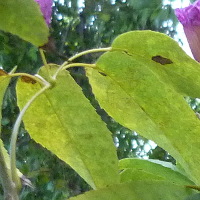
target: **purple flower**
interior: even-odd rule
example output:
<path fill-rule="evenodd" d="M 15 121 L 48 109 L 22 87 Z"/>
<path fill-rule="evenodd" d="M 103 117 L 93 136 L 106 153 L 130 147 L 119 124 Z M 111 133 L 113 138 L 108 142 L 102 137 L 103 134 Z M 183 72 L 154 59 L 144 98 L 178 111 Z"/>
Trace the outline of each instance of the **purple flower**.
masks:
<path fill-rule="evenodd" d="M 35 0 L 40 6 L 41 12 L 42 12 L 46 22 L 48 26 L 49 26 L 51 22 L 52 8 L 53 1 L 51 0 Z"/>
<path fill-rule="evenodd" d="M 197 1 L 185 8 L 179 9 L 181 8 L 176 9 L 175 12 L 176 15 L 179 21 L 182 23 L 184 30 L 186 36 L 192 52 L 195 59 L 199 62 L 200 62 L 200 0 L 197 0 Z"/>

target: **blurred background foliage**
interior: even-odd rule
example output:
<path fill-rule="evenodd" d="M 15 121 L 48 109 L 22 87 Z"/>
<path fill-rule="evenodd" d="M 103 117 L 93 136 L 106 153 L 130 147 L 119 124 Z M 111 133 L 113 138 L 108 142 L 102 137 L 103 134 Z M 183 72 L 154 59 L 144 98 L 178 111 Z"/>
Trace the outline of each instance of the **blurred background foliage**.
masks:
<path fill-rule="evenodd" d="M 51 35 L 49 42 L 44 48 L 45 49 L 48 62 L 60 64 L 66 59 L 75 54 L 84 50 L 95 48 L 108 47 L 116 36 L 122 33 L 133 30 L 152 30 L 162 32 L 172 37 L 177 36 L 176 27 L 178 22 L 174 14 L 171 3 L 177 0 L 172 0 L 167 3 L 163 0 L 83 0 L 55 0 L 53 6 L 52 24 L 50 29 Z M 38 200 L 62 200 L 81 193 L 91 188 L 72 169 L 30 138 L 23 125 L 22 124 L 18 141 L 17 152 L 18 167 L 32 182 L 34 188 L 24 187 L 21 194 L 21 199 Z M 143 138 L 133 131 L 121 126 L 111 118 L 100 108 L 93 95 L 82 68 L 74 68 L 69 70 L 73 77 L 82 88 L 85 95 L 90 101 L 105 122 L 113 135 L 113 139 L 117 148 L 117 152 L 119 159 L 130 157 L 151 158 L 169 161 L 175 163 L 175 160 L 166 152 L 151 141 Z M 9 71 L 15 66 L 18 66 L 17 71 L 35 74 L 42 64 L 40 56 L 37 48 L 13 35 L 0 31 L 0 65 L 4 70 Z M 3 118 L 1 123 L 2 129 L 2 138 L 5 143 L 7 150 L 9 147 L 10 136 L 12 127 L 19 112 L 16 102 L 16 98 L 15 89 L 16 79 L 13 79 L 6 93 L 2 110 Z M 98 58 L 100 54 L 91 54 L 78 59 L 78 62 L 92 63 Z M 200 110 L 199 102 L 194 99 L 187 99 L 196 112 Z"/>

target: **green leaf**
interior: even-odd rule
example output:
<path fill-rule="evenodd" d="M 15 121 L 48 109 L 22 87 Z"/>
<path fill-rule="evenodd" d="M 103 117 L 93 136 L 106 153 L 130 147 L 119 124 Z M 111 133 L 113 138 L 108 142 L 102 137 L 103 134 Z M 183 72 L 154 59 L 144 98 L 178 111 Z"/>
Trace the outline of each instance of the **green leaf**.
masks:
<path fill-rule="evenodd" d="M 8 154 L 6 149 L 4 147 L 3 141 L 0 139 L 0 159 L 0 173 L 1 177 L 0 178 L 2 182 L 2 184 L 6 184 L 7 179 L 8 179 L 11 174 L 10 167 L 10 158 Z M 3 101 L 4 97 L 4 95 L 9 84 L 11 78 L 10 78 L 6 72 L 1 69 L 0 70 L 0 85 L 1 89 L 0 96 L 0 108 L 2 108 Z M 23 175 L 18 169 L 17 171 L 18 175 L 21 179 Z M 0 122 L 2 119 L 2 112 L 0 112 Z M 14 69 L 9 73 L 12 73 L 16 70 Z M 1 134 L 1 126 L 0 128 L 0 136 Z M 5 188 L 5 185 L 4 186 Z"/>
<path fill-rule="evenodd" d="M 192 195 L 191 195 L 186 199 L 184 200 L 199 200 L 200 198 L 200 193 Z"/>
<path fill-rule="evenodd" d="M 175 42 L 170 51 L 167 49 L 167 43 L 171 44 L 172 40 L 168 37 L 161 34 L 149 31 L 139 31 L 126 33 L 120 36 L 113 42 L 113 50 L 102 55 L 96 63 L 96 69 L 87 69 L 87 75 L 92 86 L 93 91 L 101 107 L 112 117 L 118 122 L 129 129 L 133 130 L 156 143 L 171 154 L 182 166 L 188 175 L 196 184 L 200 184 L 200 172 L 197 166 L 200 164 L 200 150 L 199 146 L 200 142 L 200 123 L 194 112 L 190 108 L 183 98 L 183 94 L 197 95 L 200 90 L 200 88 L 196 89 L 196 80 L 193 79 L 198 76 L 199 64 L 194 61 L 184 54 Z M 146 54 L 147 49 L 151 55 Z M 179 59 L 175 57 L 179 55 L 178 51 L 180 54 Z M 174 69 L 175 74 L 171 75 Z M 191 86 L 190 90 L 187 85 Z M 178 77 L 177 73 L 181 74 Z M 184 69 L 184 63 L 186 66 Z M 182 80 L 180 77 L 184 77 Z"/>
<path fill-rule="evenodd" d="M 38 4 L 33 0 L 7 0 L 5 1 L 1 1 L 0 4 L 0 29 L 7 32 L 17 35 L 23 39 L 37 46 L 41 46 L 45 44 L 48 40 L 49 30 L 46 24 Z"/>
<path fill-rule="evenodd" d="M 7 170 L 9 171 L 9 175 L 11 176 L 10 165 L 10 157 L 7 151 L 4 147 L 3 141 L 0 139 L 0 150 L 1 150 L 5 160 Z M 17 173 L 20 178 L 23 178 L 23 174 L 17 169 Z"/>
<path fill-rule="evenodd" d="M 132 181 L 134 182 L 120 184 L 111 186 L 107 188 L 100 189 L 95 191 L 86 192 L 85 194 L 79 195 L 80 196 L 70 198 L 70 200 L 124 200 L 186 200 L 186 198 L 196 193 L 196 192 L 183 186 L 179 186 L 168 182 L 160 181 Z"/>
<path fill-rule="evenodd" d="M 150 160 L 138 159 L 122 159 L 124 160 L 120 160 L 119 165 L 120 169 L 124 171 L 121 172 L 121 181 L 124 182 L 136 180 L 162 180 L 171 182 L 175 184 L 186 185 L 193 185 L 195 184 L 182 174 L 181 174 L 179 170 L 176 166 L 171 163 L 157 160 L 153 160 L 149 159 Z"/>
<path fill-rule="evenodd" d="M 133 31 L 121 35 L 115 39 L 112 45 L 113 49 L 121 49 L 122 52 L 126 53 L 131 56 L 132 55 L 138 56 L 138 60 L 148 63 L 148 67 L 152 69 L 156 74 L 162 78 L 162 80 L 169 84 L 171 83 L 177 91 L 185 96 L 200 97 L 200 79 L 199 75 L 200 71 L 200 64 L 186 54 L 176 41 L 164 34 L 152 31 Z M 171 63 L 166 63 L 160 64 L 164 59 Z"/>
<path fill-rule="evenodd" d="M 0 88 L 1 86 L 0 95 L 0 108 L 2 108 L 3 101 L 4 95 L 10 81 L 10 77 L 8 77 L 7 73 L 4 71 L 0 69 Z M 2 112 L 0 112 L 0 120 L 2 120 Z M 0 127 L 0 134 L 1 132 L 1 125 Z"/>
<path fill-rule="evenodd" d="M 111 134 L 106 127 L 89 102 L 82 93 L 81 89 L 72 78 L 67 71 L 63 71 L 59 75 L 55 86 L 37 98 L 37 99 L 28 110 L 24 117 L 25 126 L 32 138 L 36 141 L 59 157 L 59 158 L 67 163 L 74 169 L 94 188 L 104 187 L 119 182 L 118 163 L 115 146 L 112 140 Z M 24 82 L 19 79 L 17 86 L 18 103 L 21 109 L 29 98 L 39 90 L 40 86 L 38 83 L 34 84 Z M 41 69 L 40 75 L 45 76 L 45 69 Z M 55 69 L 52 69 L 51 73 L 55 73 Z"/>

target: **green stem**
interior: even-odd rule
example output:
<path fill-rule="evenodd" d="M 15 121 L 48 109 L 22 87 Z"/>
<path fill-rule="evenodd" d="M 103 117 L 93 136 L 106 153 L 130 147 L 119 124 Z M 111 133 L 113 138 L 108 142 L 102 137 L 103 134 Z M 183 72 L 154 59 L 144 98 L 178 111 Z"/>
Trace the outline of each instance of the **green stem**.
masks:
<path fill-rule="evenodd" d="M 5 159 L 3 152 L 3 144 L 4 143 L 0 142 L 0 179 L 3 187 L 4 195 L 4 200 L 19 200 L 18 194 L 17 193 L 17 189 L 12 181 L 9 170 L 8 170 Z"/>
<path fill-rule="evenodd" d="M 95 49 L 87 50 L 77 54 L 76 55 L 71 57 L 71 58 L 68 59 L 68 62 L 72 62 L 74 60 L 79 57 L 87 54 L 92 53 L 102 52 L 111 51 L 112 47 L 107 47 L 109 48 L 103 48 Z"/>
<path fill-rule="evenodd" d="M 39 51 L 44 65 L 47 71 L 48 76 L 50 77 L 48 78 L 51 78 L 50 69 L 50 67 L 47 62 L 45 57 L 44 52 L 40 47 L 39 50 Z"/>
<path fill-rule="evenodd" d="M 36 75 L 32 75 L 25 73 L 12 73 L 14 74 L 9 74 L 10 77 L 25 76 L 30 78 L 43 85 L 47 85 L 47 81 L 45 80 L 41 77 L 37 75 L 36 77 Z"/>
<path fill-rule="evenodd" d="M 46 90 L 51 87 L 49 83 L 48 85 L 46 85 L 33 96 L 32 97 L 23 108 L 20 113 L 15 123 L 12 133 L 10 147 L 11 167 L 11 176 L 12 180 L 15 184 L 17 188 L 20 188 L 21 182 L 20 184 L 20 180 L 17 174 L 16 161 L 16 143 L 19 130 L 20 125 L 23 117 L 25 113 L 29 107 L 39 95 L 40 95 Z"/>
<path fill-rule="evenodd" d="M 0 181 L 2 185 L 4 193 L 4 200 L 19 200 L 17 188 L 16 189 L 15 185 L 12 180 L 11 177 L 10 169 L 8 167 L 8 163 L 6 163 L 6 160 L 4 150 L 5 152 L 4 146 L 2 141 L 0 139 Z M 9 75 L 15 72 L 15 71 L 17 67 L 13 67 L 15 68 L 9 73 Z M 1 133 L 1 127 L 0 129 L 0 135 Z"/>
<path fill-rule="evenodd" d="M 56 80 L 57 76 L 61 70 L 62 70 L 65 65 L 67 65 L 68 62 L 64 62 L 57 70 L 53 76 L 52 79 L 55 80 Z"/>
<path fill-rule="evenodd" d="M 56 80 L 56 78 L 59 72 L 63 70 L 65 70 L 72 67 L 83 67 L 94 68 L 97 66 L 95 64 L 91 64 L 81 63 L 75 63 L 67 64 L 67 62 L 64 63 L 60 66 L 56 72 L 53 77 L 54 80 Z"/>
<path fill-rule="evenodd" d="M 65 70 L 72 67 L 82 67 L 91 68 L 95 68 L 96 66 L 96 64 L 92 64 L 80 63 L 71 63 L 73 64 L 68 64 L 64 66 L 63 66 L 62 70 Z"/>
<path fill-rule="evenodd" d="M 96 66 L 93 64 L 80 63 L 76 63 L 68 64 L 77 58 L 87 54 L 94 53 L 102 52 L 111 51 L 112 49 L 112 47 L 107 47 L 109 48 L 105 48 L 93 49 L 84 51 L 75 55 L 68 59 L 69 60 L 65 62 L 61 65 L 53 76 L 52 79 L 55 80 L 57 76 L 60 71 L 71 67 L 90 67 L 94 68 Z"/>

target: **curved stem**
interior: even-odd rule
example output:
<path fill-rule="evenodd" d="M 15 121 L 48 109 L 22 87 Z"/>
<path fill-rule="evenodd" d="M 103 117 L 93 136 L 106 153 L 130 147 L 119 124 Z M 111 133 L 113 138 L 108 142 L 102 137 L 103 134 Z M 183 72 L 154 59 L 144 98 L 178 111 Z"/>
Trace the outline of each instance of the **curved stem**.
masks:
<path fill-rule="evenodd" d="M 33 75 L 25 73 L 12 73 L 14 74 L 9 74 L 10 77 L 25 76 L 30 78 L 43 85 L 47 85 L 48 82 L 44 79 L 41 77 L 37 75 Z"/>
<path fill-rule="evenodd" d="M 54 80 L 56 80 L 56 78 L 59 72 L 63 70 L 65 70 L 72 67 L 83 67 L 94 68 L 97 66 L 95 64 L 91 64 L 81 63 L 75 63 L 67 64 L 67 62 L 64 63 L 60 66 L 56 72 L 53 77 Z"/>
<path fill-rule="evenodd" d="M 81 56 L 91 53 L 103 52 L 110 51 L 111 51 L 112 47 L 107 47 L 109 48 L 103 48 L 95 49 L 87 50 L 77 54 L 76 55 L 71 57 L 71 58 L 68 59 L 68 62 L 70 62 Z"/>
<path fill-rule="evenodd" d="M 96 64 L 92 64 L 80 63 L 71 63 L 73 64 L 68 64 L 64 66 L 63 66 L 62 70 L 63 70 L 73 67 L 82 67 L 91 68 L 95 68 L 96 66 Z"/>
<path fill-rule="evenodd" d="M 19 128 L 23 117 L 26 111 L 29 107 L 39 95 L 40 95 L 46 90 L 50 87 L 50 84 L 49 84 L 45 86 L 40 90 L 33 96 L 32 97 L 23 108 L 20 113 L 15 123 L 12 133 L 10 147 L 11 166 L 11 176 L 12 180 L 15 184 L 17 188 L 19 188 L 21 184 L 19 178 L 17 174 L 16 163 L 16 144 Z"/>
<path fill-rule="evenodd" d="M 102 52 L 111 51 L 112 49 L 112 47 L 107 47 L 109 48 L 105 48 L 93 49 L 84 51 L 75 55 L 68 59 L 69 60 L 65 62 L 61 65 L 53 76 L 52 79 L 55 80 L 57 76 L 60 71 L 71 67 L 90 67 L 94 68 L 95 66 L 95 64 L 78 63 L 76 63 L 68 64 L 77 58 L 90 53 L 95 53 Z"/>
<path fill-rule="evenodd" d="M 3 153 L 3 144 L 0 140 L 0 181 L 1 181 L 4 193 L 4 200 L 19 200 L 17 190 L 14 184 L 11 179 L 10 172 L 7 167 L 6 163 L 6 159 L 4 154 Z"/>
<path fill-rule="evenodd" d="M 68 62 L 64 62 L 57 70 L 53 76 L 52 79 L 55 80 L 56 80 L 58 73 L 62 70 L 65 65 L 67 65 Z"/>

